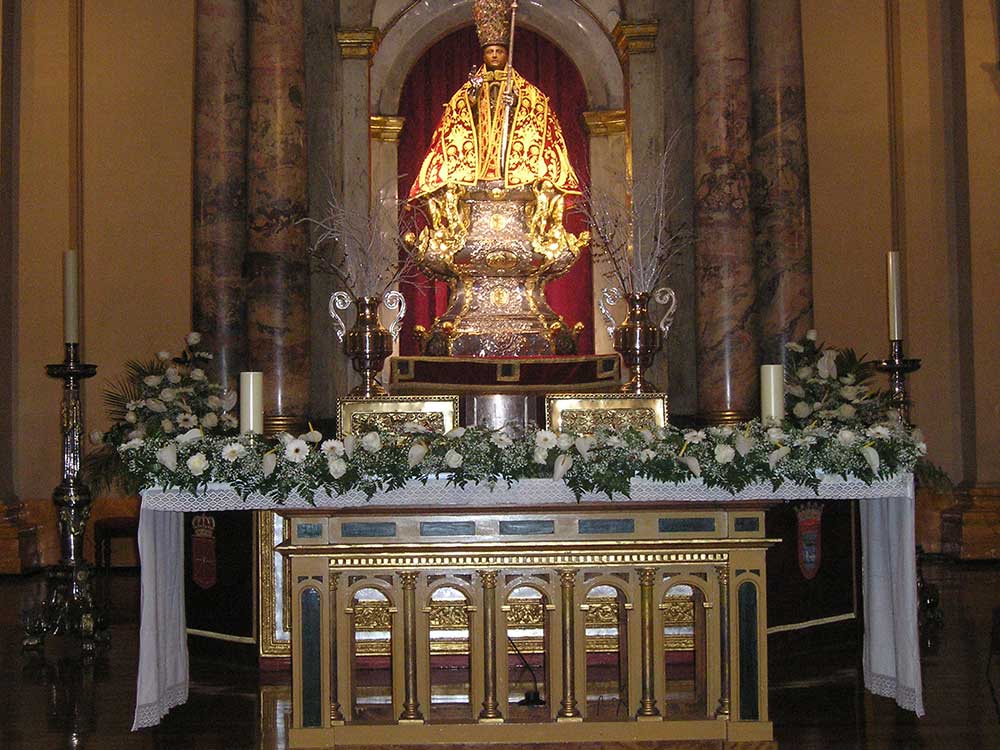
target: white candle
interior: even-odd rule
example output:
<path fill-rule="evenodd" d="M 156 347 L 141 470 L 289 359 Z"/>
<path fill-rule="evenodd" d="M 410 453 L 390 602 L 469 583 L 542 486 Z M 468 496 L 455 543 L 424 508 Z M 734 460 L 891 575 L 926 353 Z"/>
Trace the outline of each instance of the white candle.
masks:
<path fill-rule="evenodd" d="M 761 365 L 760 376 L 761 400 L 761 422 L 781 422 L 784 418 L 784 369 L 782 364 Z"/>
<path fill-rule="evenodd" d="M 79 343 L 79 289 L 78 254 L 76 250 L 66 250 L 64 254 L 63 280 L 64 294 L 64 342 L 69 343 Z"/>
<path fill-rule="evenodd" d="M 902 262 L 901 253 L 897 251 L 890 251 L 887 255 L 888 318 L 889 340 L 901 340 L 903 336 L 902 276 Z"/>
<path fill-rule="evenodd" d="M 241 435 L 250 432 L 257 434 L 263 434 L 263 372 L 240 372 L 240 429 Z"/>

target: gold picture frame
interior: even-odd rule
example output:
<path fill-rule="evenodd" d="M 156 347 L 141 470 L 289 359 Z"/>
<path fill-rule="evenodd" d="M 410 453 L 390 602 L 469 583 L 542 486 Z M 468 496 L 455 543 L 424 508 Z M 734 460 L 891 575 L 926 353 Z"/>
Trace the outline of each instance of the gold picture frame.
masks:
<path fill-rule="evenodd" d="M 590 434 L 601 428 L 620 430 L 629 428 L 642 429 L 652 429 L 665 426 L 668 422 L 668 403 L 666 394 L 611 394 L 578 393 L 574 394 L 548 394 L 545 400 L 546 428 L 558 432 L 570 432 L 578 434 Z"/>
<path fill-rule="evenodd" d="M 459 397 L 455 395 L 436 395 L 432 396 L 385 396 L 372 399 L 347 397 L 338 399 L 337 425 L 338 437 L 376 429 L 388 432 L 400 432 L 404 423 L 414 421 L 435 432 L 447 432 L 458 425 L 459 413 Z"/>

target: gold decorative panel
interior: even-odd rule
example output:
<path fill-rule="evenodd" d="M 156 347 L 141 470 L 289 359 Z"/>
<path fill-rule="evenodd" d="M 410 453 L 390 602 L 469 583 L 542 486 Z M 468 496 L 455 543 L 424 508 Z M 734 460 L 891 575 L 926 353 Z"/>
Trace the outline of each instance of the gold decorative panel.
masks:
<path fill-rule="evenodd" d="M 600 429 L 621 430 L 629 428 L 638 429 L 653 429 L 665 426 L 667 419 L 667 401 L 664 395 L 633 395 L 619 394 L 598 397 L 594 394 L 553 394 L 546 397 L 546 425 L 551 430 L 581 434 L 591 434 Z"/>
<path fill-rule="evenodd" d="M 389 396 L 372 399 L 356 398 L 338 398 L 338 431 L 341 437 L 348 434 L 358 434 L 374 430 L 386 432 L 402 432 L 404 425 L 411 422 L 437 432 L 447 432 L 457 425 L 459 409 L 459 397 L 449 396 Z"/>

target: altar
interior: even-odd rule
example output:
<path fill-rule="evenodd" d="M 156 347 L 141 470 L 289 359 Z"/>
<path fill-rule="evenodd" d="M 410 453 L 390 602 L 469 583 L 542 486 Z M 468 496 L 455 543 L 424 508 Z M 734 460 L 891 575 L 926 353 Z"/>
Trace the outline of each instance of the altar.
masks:
<path fill-rule="evenodd" d="M 726 748 L 772 741 L 767 709 L 766 577 L 764 515 L 776 502 L 818 497 L 799 487 L 754 486 L 735 495 L 694 481 L 674 486 L 634 480 L 630 498 L 584 497 L 579 503 L 565 485 L 550 479 L 525 479 L 507 487 L 452 486 L 442 477 L 367 499 L 360 493 L 287 499 L 280 510 L 291 519 L 292 536 L 280 551 L 291 559 L 293 615 L 293 747 L 325 747 L 346 744 L 436 744 L 482 742 L 583 741 L 598 732 L 609 741 L 711 740 Z M 923 715 L 919 664 L 912 476 L 871 483 L 827 478 L 819 485 L 819 500 L 861 499 L 865 635 L 863 661 L 867 688 Z M 144 492 L 139 533 L 143 589 L 139 676 L 135 728 L 152 725 L 187 698 L 188 666 L 182 596 L 181 511 L 274 509 L 273 501 L 256 495 L 243 499 L 230 486 L 210 485 L 202 496 L 152 489 Z M 618 700 L 626 707 L 611 720 L 598 715 L 588 683 L 586 612 L 591 591 L 604 586 L 618 599 Z M 512 594 L 527 590 L 545 612 L 543 683 L 545 706 L 529 712 L 515 700 L 509 675 Z M 435 590 L 462 597 L 468 676 L 458 710 L 434 699 L 431 671 Z M 692 703 L 678 705 L 662 634 L 668 591 L 675 585 L 688 586 L 703 613 L 695 639 L 702 647 Z M 389 679 L 380 713 L 366 714 L 356 682 L 361 591 L 374 591 L 389 602 Z"/>

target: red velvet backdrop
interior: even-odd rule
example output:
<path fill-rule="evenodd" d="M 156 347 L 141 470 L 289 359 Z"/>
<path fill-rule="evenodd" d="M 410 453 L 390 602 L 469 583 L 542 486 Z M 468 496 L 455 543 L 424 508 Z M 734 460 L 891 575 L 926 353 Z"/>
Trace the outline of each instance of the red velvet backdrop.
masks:
<path fill-rule="evenodd" d="M 481 53 L 473 26 L 469 26 L 441 39 L 426 52 L 410 71 L 401 96 L 399 114 L 406 120 L 400 137 L 398 155 L 400 196 L 407 195 L 429 145 L 443 106 L 468 77 L 470 70 L 481 63 Z M 583 128 L 582 114 L 587 108 L 586 91 L 580 74 L 566 55 L 547 39 L 526 29 L 518 28 L 514 60 L 517 71 L 547 95 L 563 129 L 570 159 L 584 187 L 589 184 L 589 162 L 588 141 Z M 594 350 L 592 273 L 589 249 L 585 249 L 577 262 L 567 274 L 547 285 L 546 295 L 550 305 L 570 326 L 583 321 L 585 328 L 579 339 L 579 354 L 592 354 Z M 448 289 L 444 283 L 437 283 L 432 290 L 422 291 L 404 288 L 408 308 L 400 345 L 402 355 L 418 354 L 412 328 L 418 324 L 428 328 L 447 307 Z M 587 227 L 581 215 L 571 211 L 568 204 L 564 220 L 568 230 L 576 233 Z"/>

